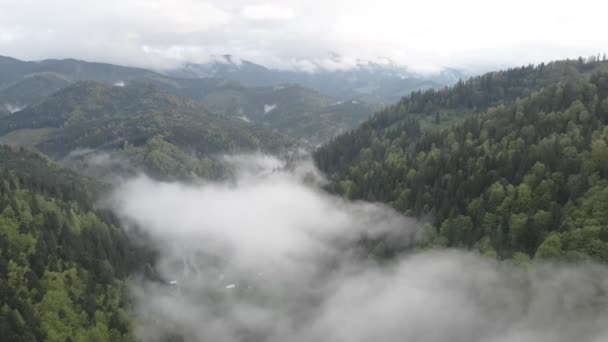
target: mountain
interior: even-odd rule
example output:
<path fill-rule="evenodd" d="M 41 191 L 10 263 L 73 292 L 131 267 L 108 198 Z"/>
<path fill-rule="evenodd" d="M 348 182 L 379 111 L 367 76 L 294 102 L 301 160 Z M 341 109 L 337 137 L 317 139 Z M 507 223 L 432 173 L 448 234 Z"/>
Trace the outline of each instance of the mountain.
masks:
<path fill-rule="evenodd" d="M 73 59 L 30 61 L 23 61 L 9 57 L 0 56 L 0 115 L 15 112 L 32 105 L 39 103 L 48 96 L 72 83 L 80 81 L 92 81 L 112 85 L 120 86 L 134 79 L 140 80 L 145 79 L 159 83 L 172 81 L 163 75 L 143 69 L 119 66 L 109 64 L 88 62 Z"/>
<path fill-rule="evenodd" d="M 0 119 L 0 134 L 4 142 L 13 143 L 26 140 L 41 151 L 58 160 L 98 152 L 111 153 L 145 169 L 153 175 L 185 178 L 192 173 L 202 176 L 211 176 L 217 169 L 212 157 L 217 154 L 250 152 L 258 150 L 277 153 L 293 144 L 289 139 L 266 129 L 249 124 L 238 119 L 211 113 L 200 103 L 175 96 L 151 86 L 140 85 L 119 87 L 90 82 L 77 82 L 59 91 L 41 103 Z M 28 134 L 28 139 L 18 139 L 21 134 Z"/>
<path fill-rule="evenodd" d="M 7 341 L 33 340 L 134 341 L 136 320 L 131 315 L 127 281 L 136 275 L 153 280 L 157 254 L 137 245 L 118 224 L 118 217 L 96 205 L 107 189 L 102 168 L 124 172 L 144 171 L 162 180 L 218 178 L 227 172 L 219 155 L 260 151 L 277 154 L 298 144 L 276 130 L 319 141 L 357 124 L 371 107 L 354 100 L 342 100 L 299 85 L 246 87 L 234 81 L 217 78 L 174 79 L 149 72 L 120 81 L 106 74 L 106 82 L 80 81 L 57 72 L 20 73 L 20 61 L 1 59 L 19 73 L 4 71 L 7 76 L 20 74 L 0 88 L 0 99 L 7 101 L 0 118 L 0 142 L 34 149 L 0 146 L 0 336 Z M 356 129 L 343 133 L 315 151 L 314 162 L 329 176 L 328 190 L 350 199 L 383 202 L 403 213 L 426 221 L 430 245 L 471 249 L 489 258 L 513 259 L 517 264 L 533 258 L 564 262 L 608 261 L 608 62 L 582 59 L 531 66 L 490 73 L 438 90 L 417 91 L 379 112 Z M 523 267 L 508 279 L 536 294 L 535 273 Z M 603 285 L 592 280 L 587 291 L 594 301 L 583 303 L 603 311 Z M 374 256 L 394 257 L 390 247 L 371 238 L 358 243 L 377 252 Z M 208 297 L 212 301 L 248 295 L 235 284 L 220 287 L 223 294 Z M 160 281 L 154 284 L 183 298 L 179 288 Z M 212 267 L 221 269 L 221 259 L 212 259 Z M 259 339 L 265 336 L 245 333 L 244 338 Z M 66 165 L 96 178 L 71 171 Z M 564 277 L 552 267 L 544 269 Z M 508 278 L 491 276 L 491 282 Z M 95 75 L 92 70 L 79 75 Z M 270 297 L 262 297 L 264 307 Z"/>
<path fill-rule="evenodd" d="M 175 70 L 169 70 L 167 74 L 183 78 L 202 78 L 209 77 L 222 78 L 236 81 L 246 86 L 257 87 L 269 87 L 287 84 L 298 84 L 324 93 L 342 100 L 355 100 L 375 104 L 391 104 L 413 91 L 432 88 L 439 88 L 453 84 L 465 76 L 464 72 L 453 69 L 445 69 L 436 74 L 427 76 L 414 73 L 403 67 L 391 62 L 385 63 L 360 62 L 353 68 L 341 70 L 331 70 L 319 68 L 313 72 L 303 71 L 292 71 L 271 69 L 248 61 L 240 60 L 228 54 L 215 59 L 205 64 L 195 64 L 189 63 Z"/>
<path fill-rule="evenodd" d="M 142 69 L 73 60 L 46 60 L 38 62 L 25 62 L 5 57 L 0 57 L 0 116 L 4 116 L 40 102 L 53 93 L 75 82 L 82 81 L 92 81 L 118 87 L 141 85 L 157 87 L 177 96 L 189 98 L 201 102 L 209 109 L 220 114 L 234 117 L 270 128 L 314 144 L 322 143 L 342 132 L 355 127 L 371 115 L 376 107 L 357 101 L 342 101 L 314 90 L 293 84 L 289 85 L 260 87 L 246 87 L 237 82 L 222 78 L 205 78 L 189 79 L 173 78 Z"/>
<path fill-rule="evenodd" d="M 227 81 L 219 79 L 182 79 L 172 83 L 165 83 L 161 84 L 144 80 L 143 84 L 153 84 L 170 93 L 196 100 L 202 103 L 213 112 L 223 115 L 238 118 L 243 121 L 265 126 L 295 138 L 307 141 L 314 144 L 320 144 L 345 131 L 356 127 L 370 117 L 376 107 L 356 101 L 341 101 L 313 90 L 297 85 L 286 85 L 270 87 L 245 87 L 233 81 Z"/>
<path fill-rule="evenodd" d="M 31 105 L 38 103 L 55 92 L 67 86 L 70 82 L 65 79 L 54 74 L 39 74 L 37 75 L 27 76 L 15 83 L 7 87 L 0 90 L 0 102 L 8 113 L 13 113 Z"/>
<path fill-rule="evenodd" d="M 84 81 L 88 80 L 111 84 L 119 82 L 125 82 L 131 79 L 146 77 L 152 78 L 163 77 L 156 73 L 148 70 L 138 68 L 119 66 L 110 64 L 102 63 L 87 62 L 73 59 L 53 59 L 38 61 L 23 61 L 13 58 L 0 56 L 0 88 L 17 82 L 28 76 L 55 74 L 58 77 L 63 78 L 68 81 Z"/>
<path fill-rule="evenodd" d="M 468 117 L 476 115 L 496 106 L 512 104 L 518 100 L 555 83 L 575 80 L 582 76 L 588 75 L 606 70 L 606 62 L 588 62 L 581 59 L 575 61 L 570 60 L 553 62 L 536 66 L 526 66 L 502 71 L 492 72 L 457 83 L 452 87 L 444 89 L 414 92 L 397 103 L 378 112 L 352 134 L 343 135 L 337 139 L 346 145 L 357 146 L 362 149 L 371 144 L 369 140 L 374 136 L 382 137 L 386 136 L 394 140 L 403 128 L 412 126 L 413 121 L 424 130 L 446 128 L 461 122 Z M 339 164 L 344 168 L 350 167 L 357 155 L 343 154 Z M 354 140 L 365 135 L 367 140 Z"/>
<path fill-rule="evenodd" d="M 275 72 L 263 66 L 251 62 L 238 59 L 230 55 L 225 55 L 204 64 L 186 63 L 179 68 L 166 71 L 168 75 L 178 78 L 217 78 L 231 80 L 249 87 L 266 87 L 280 84 L 281 80 Z"/>
<path fill-rule="evenodd" d="M 591 260 L 608 262 L 608 231 L 604 208 L 608 202 L 608 84 L 608 62 L 593 60 L 566 61 L 487 74 L 456 85 L 446 90 L 416 93 L 376 115 L 358 129 L 340 136 L 316 152 L 315 159 L 318 166 L 332 176 L 333 183 L 329 188 L 350 198 L 385 202 L 407 214 L 430 218 L 429 232 L 436 244 L 476 249 L 485 254 L 507 258 L 543 257 L 570 261 Z M 422 123 L 438 114 L 442 120 L 446 117 L 456 124 L 443 128 L 425 129 Z"/>
<path fill-rule="evenodd" d="M 96 183 L 64 169 L 36 153 L 0 146 L 0 280 L 0 335 L 5 341 L 38 340 L 107 340 L 118 341 L 133 340 L 132 322 L 126 310 L 127 304 L 125 278 L 153 262 L 150 254 L 138 246 L 134 246 L 110 214 L 93 209 L 93 203 L 100 188 Z"/>

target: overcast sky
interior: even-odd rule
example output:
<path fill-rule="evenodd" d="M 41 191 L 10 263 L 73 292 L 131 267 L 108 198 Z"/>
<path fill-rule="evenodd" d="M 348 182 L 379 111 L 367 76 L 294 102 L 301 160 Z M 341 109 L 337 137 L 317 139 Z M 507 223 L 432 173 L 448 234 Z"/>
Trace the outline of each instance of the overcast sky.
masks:
<path fill-rule="evenodd" d="M 346 0 L 268 0 L 256 1 L 234 0 L 52 0 L 0 0 L 0 54 L 25 59 L 62 58 L 69 57 L 156 68 L 170 67 L 181 61 L 204 62 L 211 55 L 230 54 L 272 67 L 312 69 L 319 65 L 328 68 L 342 68 L 352 66 L 357 59 L 372 60 L 386 58 L 420 71 L 435 70 L 444 66 L 467 67 L 517 65 L 563 58 L 594 54 L 608 50 L 605 17 L 608 12 L 608 0 L 513 0 L 509 1 L 477 0 L 380 0 L 368 1 Z"/>

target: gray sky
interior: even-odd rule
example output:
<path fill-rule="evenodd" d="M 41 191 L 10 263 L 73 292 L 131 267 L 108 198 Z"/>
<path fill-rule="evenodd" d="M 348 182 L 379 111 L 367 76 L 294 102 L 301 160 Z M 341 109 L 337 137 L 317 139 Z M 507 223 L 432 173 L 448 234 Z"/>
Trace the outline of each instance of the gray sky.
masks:
<path fill-rule="evenodd" d="M 604 0 L 517 0 L 505 1 L 483 0 L 435 0 L 413 1 L 379 0 L 369 1 L 347 0 L 268 0 L 256 1 L 234 0 L 95 0 L 0 0 L 0 54 L 26 59 L 60 58 L 71 57 L 122 64 L 161 68 L 173 66 L 182 61 L 203 62 L 211 55 L 230 54 L 272 67 L 312 70 L 319 66 L 327 68 L 347 68 L 355 64 L 357 59 L 380 60 L 387 58 L 420 71 L 429 71 L 445 66 L 467 67 L 515 65 L 594 54 L 608 50 L 608 37 L 605 33 L 605 15 L 608 11 L 608 3 Z"/>

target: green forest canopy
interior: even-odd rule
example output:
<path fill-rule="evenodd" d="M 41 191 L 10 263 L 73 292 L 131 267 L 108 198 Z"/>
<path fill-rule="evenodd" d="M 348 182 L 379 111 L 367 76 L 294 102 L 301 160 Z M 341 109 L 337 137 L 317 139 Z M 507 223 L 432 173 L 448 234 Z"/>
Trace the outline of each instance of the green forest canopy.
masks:
<path fill-rule="evenodd" d="M 608 77 L 606 62 L 593 60 L 588 62 L 568 61 L 487 74 L 445 90 L 413 94 L 396 105 L 376 115 L 360 128 L 337 138 L 317 151 L 314 158 L 321 169 L 331 175 L 333 181 L 332 190 L 351 198 L 385 202 L 407 214 L 421 217 L 430 215 L 435 244 L 471 248 L 486 254 L 507 258 L 515 256 L 544 257 L 575 261 L 588 259 L 606 262 L 608 258 Z M 458 123 L 448 128 L 422 129 L 420 122 L 437 111 L 459 117 Z M 552 79 L 557 79 L 543 87 L 537 87 Z"/>

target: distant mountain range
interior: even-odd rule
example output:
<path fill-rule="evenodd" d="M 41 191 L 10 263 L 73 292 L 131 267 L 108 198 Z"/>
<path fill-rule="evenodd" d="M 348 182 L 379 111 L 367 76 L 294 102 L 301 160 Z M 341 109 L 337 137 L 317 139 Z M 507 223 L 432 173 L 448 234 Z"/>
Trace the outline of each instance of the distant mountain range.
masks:
<path fill-rule="evenodd" d="M 321 144 L 343 132 L 356 127 L 385 105 L 393 103 L 413 91 L 442 87 L 452 84 L 464 76 L 459 70 L 446 69 L 434 76 L 424 76 L 413 73 L 403 67 L 390 63 L 360 63 L 357 68 L 337 71 L 321 70 L 313 72 L 273 70 L 257 64 L 226 55 L 206 64 L 187 64 L 180 68 L 161 73 L 144 69 L 83 61 L 72 59 L 35 61 L 23 61 L 13 58 L 0 56 L 0 118 L 41 103 L 52 94 L 76 82 L 89 81 L 116 87 L 153 87 L 173 95 L 198 102 L 209 111 L 220 115 L 234 117 L 247 124 L 259 125 L 313 145 Z"/>
<path fill-rule="evenodd" d="M 95 153 L 109 154 L 159 177 L 187 178 L 189 174 L 212 177 L 214 171 L 213 156 L 225 153 L 241 153 L 259 151 L 276 153 L 294 144 L 291 139 L 260 126 L 251 125 L 233 117 L 220 115 L 210 112 L 201 103 L 175 96 L 152 86 L 138 85 L 128 85 L 124 87 L 109 86 L 94 82 L 79 81 L 55 93 L 42 102 L 0 119 L 0 142 L 34 147 L 57 160 L 71 160 Z"/>
<path fill-rule="evenodd" d="M 8 57 L 0 57 L 0 117 L 5 116 L 41 102 L 50 95 L 75 82 L 82 81 L 92 81 L 116 87 L 133 86 L 152 86 L 174 95 L 200 102 L 209 110 L 218 114 L 235 117 L 247 123 L 261 125 L 309 142 L 313 144 L 319 144 L 344 131 L 355 127 L 370 116 L 379 106 L 356 100 L 347 101 L 298 84 L 276 84 L 269 82 L 253 85 L 249 82 L 223 77 L 181 78 L 176 74 L 170 76 L 148 70 L 101 63 L 93 63 L 71 59 L 61 60 L 47 60 L 36 62 L 27 62 Z"/>
<path fill-rule="evenodd" d="M 272 69 L 247 61 L 241 60 L 230 55 L 224 55 L 204 64 L 196 64 L 188 63 L 179 68 L 167 71 L 168 75 L 183 78 L 203 78 L 212 77 L 233 80 L 250 87 L 269 86 L 275 86 L 285 84 L 299 84 L 319 91 L 342 100 L 355 100 L 372 103 L 392 104 L 412 91 L 443 87 L 451 85 L 462 79 L 468 78 L 464 71 L 447 68 L 442 70 L 438 73 L 430 75 L 424 75 L 412 72 L 405 67 L 389 62 L 385 63 L 361 62 L 354 68 L 343 70 L 329 70 L 321 69 L 314 72 L 283 70 Z"/>

